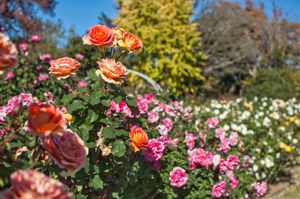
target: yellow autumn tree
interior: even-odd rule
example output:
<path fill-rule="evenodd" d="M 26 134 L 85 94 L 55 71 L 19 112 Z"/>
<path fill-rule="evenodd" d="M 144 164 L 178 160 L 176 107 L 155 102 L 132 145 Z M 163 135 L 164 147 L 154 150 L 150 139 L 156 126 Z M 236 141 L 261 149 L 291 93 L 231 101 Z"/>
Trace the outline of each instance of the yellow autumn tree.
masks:
<path fill-rule="evenodd" d="M 178 93 L 185 92 L 195 92 L 197 87 L 204 78 L 201 73 L 201 69 L 204 65 L 205 56 L 201 49 L 201 41 L 200 32 L 198 32 L 196 24 L 191 22 L 191 17 L 193 13 L 193 0 L 142 0 L 117 0 L 118 17 L 115 20 L 116 25 L 123 28 L 127 31 L 134 33 L 143 41 L 144 48 L 131 67 L 135 70 L 144 73 L 158 82 L 165 88 L 170 88 Z M 130 79 L 136 81 L 136 77 L 132 76 Z"/>

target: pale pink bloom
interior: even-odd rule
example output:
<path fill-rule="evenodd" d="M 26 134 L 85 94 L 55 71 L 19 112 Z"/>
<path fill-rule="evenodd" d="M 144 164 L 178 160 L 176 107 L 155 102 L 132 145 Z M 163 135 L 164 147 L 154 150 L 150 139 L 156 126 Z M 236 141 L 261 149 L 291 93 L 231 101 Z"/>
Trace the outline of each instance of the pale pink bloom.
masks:
<path fill-rule="evenodd" d="M 219 198 L 223 196 L 226 192 L 226 186 L 227 186 L 225 181 L 222 181 L 214 185 L 211 191 L 211 193 L 212 197 Z"/>
<path fill-rule="evenodd" d="M 42 65 L 38 65 L 34 67 L 36 68 L 35 69 L 39 71 L 40 70 L 44 67 Z"/>
<path fill-rule="evenodd" d="M 165 112 L 170 116 L 175 117 L 176 115 L 172 108 L 168 105 L 165 107 Z"/>
<path fill-rule="evenodd" d="M 31 36 L 31 41 L 33 42 L 37 42 L 41 41 L 41 39 L 40 35 L 35 34 Z"/>
<path fill-rule="evenodd" d="M 84 145 L 84 141 L 75 133 L 69 130 L 66 130 L 62 128 L 53 133 L 49 136 L 45 137 L 44 142 L 44 147 L 47 152 L 52 158 L 54 161 L 60 168 L 67 169 L 68 172 L 73 172 L 79 169 L 83 166 L 85 157 L 88 155 L 88 148 Z"/>
<path fill-rule="evenodd" d="M 192 150 L 195 146 L 195 142 L 196 138 L 192 133 L 187 133 L 185 134 L 185 138 L 184 142 L 185 142 L 188 149 L 188 150 Z"/>
<path fill-rule="evenodd" d="M 9 71 L 9 73 L 8 71 L 4 79 L 4 80 L 8 81 L 13 79 L 15 76 L 13 72 Z"/>
<path fill-rule="evenodd" d="M 233 146 L 237 145 L 238 141 L 238 133 L 234 131 L 232 132 L 231 133 L 229 137 L 229 142 L 231 146 Z"/>
<path fill-rule="evenodd" d="M 4 199 L 62 199 L 72 199 L 72 194 L 68 191 L 67 187 L 60 182 L 56 180 L 52 179 L 37 171 L 31 170 L 18 170 L 11 174 L 10 178 L 11 182 L 11 187 L 5 190 L 0 193 L 0 197 Z"/>
<path fill-rule="evenodd" d="M 265 195 L 268 189 L 268 186 L 266 182 L 260 182 L 262 183 L 257 182 L 255 184 L 254 182 L 251 186 L 252 189 L 254 190 L 257 197 L 261 197 Z"/>
<path fill-rule="evenodd" d="M 31 104 L 32 102 L 33 104 L 34 100 L 31 94 L 29 93 L 23 93 L 19 94 L 18 98 L 19 100 L 22 104 L 22 106 L 27 107 L 29 107 Z"/>
<path fill-rule="evenodd" d="M 238 167 L 240 162 L 237 156 L 233 155 L 229 155 L 231 156 L 228 156 L 226 160 L 222 159 L 221 159 L 219 164 L 216 169 L 221 173 L 225 173 L 227 171 L 232 170 Z"/>
<path fill-rule="evenodd" d="M 81 53 L 76 53 L 75 55 L 75 59 L 80 60 L 78 61 L 82 61 L 84 59 L 84 55 L 80 54 Z"/>
<path fill-rule="evenodd" d="M 46 81 L 49 77 L 49 75 L 45 73 L 41 73 L 40 75 L 39 73 L 38 80 L 39 81 Z"/>
<path fill-rule="evenodd" d="M 236 177 L 232 171 L 230 171 L 226 172 L 226 174 L 227 178 L 231 181 L 230 188 L 233 189 L 237 188 L 239 181 Z"/>
<path fill-rule="evenodd" d="M 25 146 L 22 147 L 17 149 L 15 153 L 15 157 L 17 158 L 19 156 L 24 152 L 28 151 L 27 147 Z"/>
<path fill-rule="evenodd" d="M 165 146 L 170 145 L 174 146 L 175 147 L 176 147 L 179 141 L 179 139 L 175 138 L 177 139 L 173 139 L 169 137 L 167 136 L 169 135 L 163 135 L 159 137 L 158 140 L 159 141 L 163 142 Z"/>
<path fill-rule="evenodd" d="M 218 118 L 214 117 L 212 117 L 208 119 L 206 123 L 209 129 L 210 128 L 214 128 L 218 125 L 219 121 Z"/>
<path fill-rule="evenodd" d="M 221 156 L 219 154 L 215 154 L 213 157 L 213 163 L 214 167 L 216 167 L 220 164 Z"/>
<path fill-rule="evenodd" d="M 189 167 L 192 171 L 194 169 L 199 165 L 204 166 L 202 167 L 208 168 L 211 164 L 212 166 L 213 160 L 213 154 L 209 152 L 207 152 L 200 148 L 196 149 L 192 150 L 194 151 L 190 151 L 188 150 Z"/>
<path fill-rule="evenodd" d="M 26 43 L 21 43 L 20 42 L 19 47 L 22 51 L 27 51 L 28 49 L 28 44 Z"/>
<path fill-rule="evenodd" d="M 188 175 L 186 174 L 185 170 L 180 167 L 175 167 L 170 173 L 169 179 L 170 181 L 170 185 L 174 187 L 181 187 L 186 184 L 188 179 Z"/>
<path fill-rule="evenodd" d="M 19 105 L 20 101 L 19 102 L 19 97 L 17 96 L 13 96 L 15 97 L 10 98 L 7 103 L 6 106 L 6 110 L 7 114 L 12 114 L 14 111 L 15 107 Z"/>
<path fill-rule="evenodd" d="M 155 111 L 152 111 L 148 113 L 148 120 L 150 123 L 154 123 L 158 121 L 159 119 L 159 113 Z"/>
<path fill-rule="evenodd" d="M 147 113 L 148 109 L 148 105 L 147 101 L 143 99 L 144 100 L 138 100 L 137 102 L 137 106 L 140 113 L 140 114 L 144 114 Z"/>
<path fill-rule="evenodd" d="M 41 61 L 48 62 L 52 59 L 52 56 L 49 54 L 44 54 L 39 57 Z"/>
<path fill-rule="evenodd" d="M 0 124 L 3 124 L 5 122 L 5 118 L 7 115 L 7 110 L 6 106 L 0 106 Z"/>
<path fill-rule="evenodd" d="M 223 128 L 219 128 L 215 130 L 215 137 L 220 139 L 221 140 L 225 138 L 225 130 Z"/>
<path fill-rule="evenodd" d="M 244 156 L 243 157 L 243 162 L 242 167 L 245 168 L 249 167 L 249 163 L 251 159 L 250 156 L 246 155 Z"/>
<path fill-rule="evenodd" d="M 163 125 L 167 128 L 168 132 L 172 130 L 173 126 L 172 120 L 169 118 L 164 118 L 162 121 Z"/>
<path fill-rule="evenodd" d="M 224 153 L 225 155 L 230 149 L 230 140 L 228 138 L 224 138 L 221 140 L 220 147 L 219 146 L 218 150 Z"/>
<path fill-rule="evenodd" d="M 154 139 L 150 139 L 148 142 L 147 148 L 145 152 L 144 150 L 144 156 L 147 161 L 152 162 L 158 161 L 163 156 L 163 152 L 165 148 L 164 145 L 164 143 L 158 140 Z"/>
<path fill-rule="evenodd" d="M 79 88 L 83 88 L 87 86 L 87 85 L 86 81 L 82 80 L 81 81 L 77 83 L 77 87 Z"/>

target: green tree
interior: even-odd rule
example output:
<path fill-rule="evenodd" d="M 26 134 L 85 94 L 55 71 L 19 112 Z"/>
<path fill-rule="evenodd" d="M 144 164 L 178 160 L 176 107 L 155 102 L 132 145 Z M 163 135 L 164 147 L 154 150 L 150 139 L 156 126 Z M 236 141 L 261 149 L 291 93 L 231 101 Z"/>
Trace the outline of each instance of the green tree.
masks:
<path fill-rule="evenodd" d="M 158 0 L 154 1 L 150 0 L 117 0 L 118 17 L 115 20 L 116 25 L 123 28 L 127 31 L 132 32 L 138 36 L 143 41 L 144 49 L 131 65 L 133 69 L 146 74 L 157 81 L 166 88 L 169 88 L 179 93 L 184 92 L 196 92 L 195 86 L 200 83 L 204 79 L 201 73 L 201 69 L 204 64 L 205 56 L 201 49 L 201 41 L 200 32 L 198 32 L 196 24 L 191 22 L 191 17 L 193 13 L 193 0 Z M 136 80 L 133 76 L 130 80 Z"/>

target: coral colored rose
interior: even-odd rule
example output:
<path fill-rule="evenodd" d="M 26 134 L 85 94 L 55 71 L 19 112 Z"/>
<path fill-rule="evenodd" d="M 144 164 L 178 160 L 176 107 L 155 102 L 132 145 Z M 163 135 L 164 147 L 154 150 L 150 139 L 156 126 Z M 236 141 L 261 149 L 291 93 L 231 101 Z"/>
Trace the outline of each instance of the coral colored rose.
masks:
<path fill-rule="evenodd" d="M 130 133 L 129 131 L 129 136 L 131 141 L 130 145 L 133 151 L 136 152 L 140 150 L 141 149 L 145 149 L 147 146 L 148 140 L 148 136 L 144 131 L 143 129 L 135 126 L 133 128 L 132 126 Z"/>
<path fill-rule="evenodd" d="M 51 61 L 50 64 L 51 65 L 49 69 L 50 73 L 54 74 L 56 75 L 58 79 L 64 79 L 75 73 L 78 69 L 80 67 L 80 63 L 76 60 L 72 58 L 66 57 L 62 57 L 64 58 L 61 58 L 54 60 Z"/>
<path fill-rule="evenodd" d="M 126 68 L 122 63 L 118 62 L 117 62 L 113 59 L 102 59 L 102 60 L 97 62 L 99 67 L 99 68 L 96 72 L 96 73 L 101 75 L 101 76 L 106 82 L 110 83 L 117 84 L 117 85 L 122 83 L 122 79 L 127 76 L 127 73 Z"/>
<path fill-rule="evenodd" d="M 33 103 L 29 106 L 28 117 L 28 127 L 29 131 L 36 135 L 43 136 L 47 136 L 53 132 L 55 130 L 62 127 L 66 124 L 66 121 L 64 117 L 62 112 L 57 108 L 52 105 L 48 104 L 41 104 Z"/>
<path fill-rule="evenodd" d="M 72 194 L 70 193 L 65 185 L 58 181 L 50 178 L 43 174 L 37 171 L 31 170 L 19 170 L 11 174 L 11 187 L 5 190 L 0 193 L 0 197 L 4 199 L 72 199 Z"/>
<path fill-rule="evenodd" d="M 2 33 L 0 33 L 0 70 L 5 70 L 9 68 L 13 67 L 17 65 L 17 56 L 18 52 L 16 47 L 10 40 L 7 36 Z"/>
<path fill-rule="evenodd" d="M 169 179 L 170 181 L 170 185 L 174 187 L 181 187 L 186 184 L 187 180 L 188 180 L 188 176 L 185 171 L 185 170 L 180 167 L 175 167 L 170 173 Z"/>
<path fill-rule="evenodd" d="M 125 33 L 123 38 L 121 46 L 125 48 L 127 50 L 131 52 L 134 52 L 142 48 L 143 46 L 142 42 L 141 41 L 138 37 L 131 33 Z"/>
<path fill-rule="evenodd" d="M 114 37 L 112 29 L 111 29 L 108 27 L 101 25 L 95 25 L 91 27 L 90 27 L 88 32 L 82 39 L 84 44 L 93 45 L 100 46 L 98 47 L 108 46 L 112 46 L 114 41 Z"/>
<path fill-rule="evenodd" d="M 226 190 L 226 182 L 224 181 L 222 181 L 214 185 L 211 191 L 211 193 L 212 197 L 219 198 L 223 195 L 225 194 Z"/>
<path fill-rule="evenodd" d="M 69 172 L 73 172 L 79 169 L 83 166 L 85 157 L 88 155 L 88 149 L 84 144 L 83 140 L 75 133 L 69 130 L 66 130 L 62 128 L 60 129 L 59 129 L 54 133 L 49 136 L 45 137 L 44 142 L 44 147 L 47 152 L 53 159 L 56 164 L 63 169 L 69 170 L 67 171 Z"/>

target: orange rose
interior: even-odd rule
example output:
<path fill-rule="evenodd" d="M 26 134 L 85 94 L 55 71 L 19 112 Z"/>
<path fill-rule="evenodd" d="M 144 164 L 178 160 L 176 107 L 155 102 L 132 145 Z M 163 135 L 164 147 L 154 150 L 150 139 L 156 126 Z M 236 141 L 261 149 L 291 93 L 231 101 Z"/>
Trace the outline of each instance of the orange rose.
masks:
<path fill-rule="evenodd" d="M 16 66 L 17 62 L 17 54 L 18 54 L 16 46 L 11 42 L 7 36 L 2 33 L 0 33 L 0 70 L 5 70 L 12 67 Z"/>
<path fill-rule="evenodd" d="M 115 84 L 119 85 L 118 84 L 122 83 L 122 78 L 126 77 L 127 75 L 126 67 L 121 63 L 120 62 L 116 62 L 114 59 L 110 59 L 106 58 L 108 59 L 102 59 L 102 60 L 97 62 L 99 67 L 99 70 L 96 71 L 96 73 L 101 75 L 101 76 L 106 82 Z"/>
<path fill-rule="evenodd" d="M 11 174 L 10 179 L 11 177 L 11 187 L 5 190 L 0 193 L 0 198 L 7 199 L 72 199 L 72 194 L 70 193 L 65 185 L 58 181 L 50 178 L 42 173 L 32 170 L 18 170 Z"/>
<path fill-rule="evenodd" d="M 40 136 L 47 136 L 53 132 L 55 130 L 62 127 L 66 124 L 66 121 L 61 111 L 53 106 L 54 105 L 46 104 L 41 104 L 33 103 L 29 106 L 28 123 L 28 129 L 34 134 Z"/>
<path fill-rule="evenodd" d="M 72 58 L 67 57 L 63 57 L 55 60 L 50 61 L 50 67 L 49 69 L 50 73 L 54 74 L 56 75 L 58 79 L 64 79 L 69 77 L 71 75 L 69 74 L 74 74 L 78 69 L 80 67 L 80 63 L 76 60 Z"/>
<path fill-rule="evenodd" d="M 133 151 L 136 152 L 140 150 L 141 149 L 145 149 L 147 146 L 148 141 L 148 137 L 146 133 L 142 130 L 144 129 L 134 126 L 136 127 L 132 127 L 130 133 L 129 131 L 129 136 L 131 141 L 130 145 Z"/>
<path fill-rule="evenodd" d="M 124 38 L 123 38 L 121 46 L 128 50 L 128 51 L 133 52 L 134 52 L 142 48 L 143 46 L 142 42 L 138 38 L 138 37 L 131 33 L 125 33 Z"/>
<path fill-rule="evenodd" d="M 95 25 L 91 27 L 90 27 L 88 32 L 82 39 L 84 44 L 93 45 L 100 46 L 98 47 L 108 46 L 112 46 L 114 41 L 114 37 L 112 29 L 111 29 L 108 27 L 101 25 Z"/>
<path fill-rule="evenodd" d="M 83 166 L 85 157 L 88 155 L 88 149 L 84 144 L 83 140 L 75 133 L 69 130 L 66 130 L 62 128 L 60 129 L 59 129 L 54 133 L 49 136 L 45 137 L 44 142 L 44 147 L 47 152 L 53 159 L 56 164 L 60 167 L 69 171 L 67 172 L 73 172 L 79 169 Z"/>

